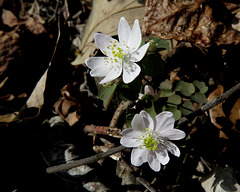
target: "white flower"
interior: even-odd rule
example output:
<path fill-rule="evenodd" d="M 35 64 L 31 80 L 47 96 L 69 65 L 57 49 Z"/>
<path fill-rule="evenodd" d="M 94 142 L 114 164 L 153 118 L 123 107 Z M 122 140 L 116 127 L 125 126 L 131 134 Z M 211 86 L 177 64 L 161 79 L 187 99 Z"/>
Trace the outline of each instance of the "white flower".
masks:
<path fill-rule="evenodd" d="M 144 94 L 140 93 L 139 94 L 138 100 L 139 99 L 140 99 L 145 95 L 152 95 L 154 99 L 155 102 L 159 97 L 159 92 L 158 91 L 154 91 L 153 87 L 150 85 L 145 85 L 144 88 Z"/>
<path fill-rule="evenodd" d="M 92 57 L 88 58 L 85 62 L 87 66 L 91 69 L 90 75 L 94 77 L 105 77 L 100 82 L 100 84 L 108 83 L 117 78 L 122 74 L 123 82 L 128 83 L 132 82 L 139 74 L 141 70 L 140 66 L 135 63 L 141 60 L 144 56 L 148 48 L 149 43 L 146 44 L 139 48 L 142 40 L 141 29 L 140 31 L 139 21 L 136 19 L 131 30 L 130 26 L 123 16 L 121 18 L 118 27 L 118 35 L 119 41 L 107 35 L 102 34 L 97 32 L 94 36 L 94 39 L 96 44 L 103 54 L 104 54 L 108 57 Z"/>
<path fill-rule="evenodd" d="M 185 137 L 185 133 L 178 129 L 174 129 L 174 124 L 175 120 L 171 112 L 165 111 L 159 114 L 153 119 L 151 117 L 148 113 L 142 110 L 140 113 L 135 115 L 131 123 L 132 127 L 125 129 L 122 133 L 123 137 L 121 138 L 120 143 L 124 146 L 129 147 L 133 147 L 131 155 L 131 163 L 135 166 L 139 166 L 148 161 L 149 166 L 155 171 L 160 171 L 161 165 L 165 165 L 169 162 L 169 158 L 168 151 L 174 155 L 178 157 L 180 156 L 180 151 L 178 147 L 173 143 L 168 140 L 177 140 L 181 139 Z"/>

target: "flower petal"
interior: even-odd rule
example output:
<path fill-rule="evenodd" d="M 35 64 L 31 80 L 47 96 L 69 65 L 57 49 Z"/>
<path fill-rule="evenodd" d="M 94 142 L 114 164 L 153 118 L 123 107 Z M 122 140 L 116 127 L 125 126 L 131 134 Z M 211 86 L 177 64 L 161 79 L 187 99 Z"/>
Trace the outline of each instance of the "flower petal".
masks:
<path fill-rule="evenodd" d="M 149 166 L 156 172 L 160 171 L 161 167 L 161 165 L 159 159 L 157 157 L 155 152 L 151 151 L 150 151 L 147 158 Z"/>
<path fill-rule="evenodd" d="M 159 145 L 158 148 L 157 152 L 156 150 L 155 152 L 158 159 L 161 163 L 162 165 L 166 165 L 169 161 L 170 159 L 167 151 L 163 146 Z"/>
<path fill-rule="evenodd" d="M 146 43 L 146 44 L 142 46 L 137 50 L 135 52 L 131 53 L 131 61 L 133 62 L 137 62 L 141 60 L 142 60 L 142 59 L 146 53 L 148 49 L 149 45 L 149 43 Z"/>
<path fill-rule="evenodd" d="M 92 77 L 102 77 L 107 75 L 111 70 L 111 65 L 106 63 L 105 61 L 106 57 L 92 57 L 88 58 L 85 62 L 87 66 L 91 69 L 90 74 Z"/>
<path fill-rule="evenodd" d="M 164 111 L 157 115 L 154 119 L 154 123 L 155 127 L 154 129 L 157 133 L 161 135 L 162 133 L 163 132 L 169 129 L 173 129 L 175 121 L 173 114 L 174 113 L 172 113 L 168 111 Z"/>
<path fill-rule="evenodd" d="M 139 138 L 143 133 L 142 132 L 132 128 L 128 128 L 122 131 L 123 138 L 124 137 L 128 137 L 130 139 L 139 139 Z M 141 142 L 142 144 L 142 141 Z"/>
<path fill-rule="evenodd" d="M 127 62 L 129 63 L 124 63 L 123 66 L 123 82 L 125 83 L 129 83 L 133 81 L 139 74 L 141 70 L 141 68 L 135 63 Z"/>
<path fill-rule="evenodd" d="M 121 44 L 123 44 L 123 45 L 128 43 L 129 37 L 130 32 L 131 34 L 131 29 L 128 23 L 124 17 L 121 17 L 120 22 L 119 20 L 118 31 L 118 37 Z"/>
<path fill-rule="evenodd" d="M 146 128 L 150 128 L 148 129 L 153 130 L 153 125 L 154 127 L 153 123 L 153 119 L 152 118 L 146 111 L 142 110 L 139 114 L 140 114 L 145 122 Z"/>
<path fill-rule="evenodd" d="M 133 129 L 143 132 L 145 132 L 145 130 L 147 127 L 145 122 L 141 115 L 137 114 L 136 114 L 133 119 L 131 123 Z"/>
<path fill-rule="evenodd" d="M 144 94 L 146 95 L 150 95 L 154 96 L 154 91 L 153 87 L 149 85 L 145 85 L 144 88 Z"/>
<path fill-rule="evenodd" d="M 134 148 L 131 153 L 131 164 L 133 164 L 135 166 L 139 166 L 146 162 L 147 162 L 148 150 L 145 148 Z"/>
<path fill-rule="evenodd" d="M 139 21 L 136 19 L 134 22 L 131 33 L 130 32 L 129 42 L 128 40 L 128 45 L 130 52 L 131 53 L 135 51 L 139 48 L 140 44 L 141 44 L 142 38 L 141 30 L 139 25 Z"/>
<path fill-rule="evenodd" d="M 104 77 L 105 76 L 111 71 L 109 66 L 99 66 L 97 67 L 96 67 L 90 71 L 90 75 L 93 77 Z"/>
<path fill-rule="evenodd" d="M 170 141 L 165 141 L 165 145 L 164 145 L 166 149 L 174 155 L 178 157 L 180 156 L 180 150 L 179 149 L 175 144 Z"/>
<path fill-rule="evenodd" d="M 120 141 L 120 144 L 126 147 L 130 148 L 134 147 L 138 147 L 141 146 L 142 143 L 138 141 L 140 140 L 135 139 L 132 139 L 127 137 L 122 137 Z"/>
<path fill-rule="evenodd" d="M 165 130 L 164 132 L 161 132 L 161 136 L 164 137 L 168 138 L 170 140 L 179 140 L 185 137 L 186 135 L 184 131 L 177 129 L 167 129 L 169 130 Z"/>
<path fill-rule="evenodd" d="M 112 81 L 120 76 L 122 72 L 122 65 L 123 64 L 119 63 L 115 62 L 117 63 L 112 64 L 112 70 L 108 73 L 106 77 L 99 82 L 101 84 L 107 83 Z"/>
<path fill-rule="evenodd" d="M 112 56 L 112 50 L 107 48 L 107 47 L 112 45 L 113 43 L 114 42 L 118 40 L 116 40 L 111 37 L 110 36 L 99 33 L 95 33 L 94 38 L 95 42 L 97 46 L 101 51 L 104 54 L 108 56 Z"/>
<path fill-rule="evenodd" d="M 86 58 L 85 63 L 87 66 L 88 67 L 91 69 L 95 68 L 96 67 L 104 65 L 104 58 L 106 57 L 91 57 L 87 59 Z"/>

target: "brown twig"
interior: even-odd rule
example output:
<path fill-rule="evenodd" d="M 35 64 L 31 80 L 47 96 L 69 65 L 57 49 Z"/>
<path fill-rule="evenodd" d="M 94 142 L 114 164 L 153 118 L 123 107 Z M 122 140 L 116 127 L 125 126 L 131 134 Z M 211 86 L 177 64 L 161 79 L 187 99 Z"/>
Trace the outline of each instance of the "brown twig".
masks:
<path fill-rule="evenodd" d="M 79 160 L 69 163 L 59 165 L 47 168 L 46 171 L 48 173 L 54 173 L 68 170 L 72 168 L 78 167 L 79 166 L 88 164 L 93 163 L 99 160 L 114 154 L 121 151 L 127 148 L 121 145 L 119 146 L 114 148 L 106 152 L 94 155 L 94 156 L 89 157 Z"/>
<path fill-rule="evenodd" d="M 126 110 L 131 103 L 131 101 L 122 101 L 119 105 L 114 114 L 109 126 L 110 127 L 112 128 L 117 126 L 117 123 L 119 118 L 123 112 L 125 110 Z"/>
<path fill-rule="evenodd" d="M 104 135 L 108 135 L 113 137 L 120 138 L 122 137 L 121 133 L 121 129 L 117 128 L 113 128 L 105 126 L 88 125 L 87 125 L 84 128 L 84 132 L 89 133 L 91 133 L 95 135 L 96 134 Z"/>

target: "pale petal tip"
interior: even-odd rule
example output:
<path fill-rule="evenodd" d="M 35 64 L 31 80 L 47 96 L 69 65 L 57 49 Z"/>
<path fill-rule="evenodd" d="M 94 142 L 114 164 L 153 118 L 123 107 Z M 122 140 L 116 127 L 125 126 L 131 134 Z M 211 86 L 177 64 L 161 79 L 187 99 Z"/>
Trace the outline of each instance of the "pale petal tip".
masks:
<path fill-rule="evenodd" d="M 126 20 L 125 17 L 122 16 L 120 19 L 120 21 L 125 20 Z"/>

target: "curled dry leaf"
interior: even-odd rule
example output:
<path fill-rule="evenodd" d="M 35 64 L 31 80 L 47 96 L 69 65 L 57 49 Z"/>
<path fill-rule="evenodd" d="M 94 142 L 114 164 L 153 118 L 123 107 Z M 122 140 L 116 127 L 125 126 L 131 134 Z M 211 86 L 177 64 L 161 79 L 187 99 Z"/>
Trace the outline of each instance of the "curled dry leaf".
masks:
<path fill-rule="evenodd" d="M 112 36 L 118 35 L 117 34 L 118 25 L 120 17 L 124 16 L 131 25 L 135 19 L 139 19 L 140 23 L 142 22 L 144 14 L 144 7 L 143 3 L 139 3 L 142 1 L 130 0 L 126 1 L 118 0 L 111 1 L 105 0 L 92 0 L 92 10 L 90 14 L 89 18 L 84 30 L 81 40 L 80 47 L 79 46 L 80 53 L 77 57 L 71 64 L 76 65 L 83 64 L 88 57 L 93 54 L 94 51 L 97 47 L 93 41 L 93 37 L 96 32 L 100 32 L 107 35 Z"/>
<path fill-rule="evenodd" d="M 56 113 L 57 113 L 71 126 L 78 121 L 80 117 L 77 112 L 80 108 L 81 107 L 79 103 L 75 98 L 70 95 L 70 89 L 69 85 L 65 85 L 61 90 L 62 96 L 54 105 L 54 109 Z"/>
<path fill-rule="evenodd" d="M 232 28 L 231 24 L 234 24 L 234 19 L 238 18 L 234 16 L 240 6 L 240 3 L 238 2 L 231 3 L 224 0 L 214 1 L 216 0 L 178 0 L 174 1 L 168 0 L 146 0 L 145 9 L 145 14 L 143 26 L 143 30 L 144 34 L 151 34 L 155 35 L 160 38 L 165 39 L 174 39 L 180 41 L 186 41 L 206 47 L 208 47 L 214 44 L 218 45 L 223 44 L 235 44 L 239 43 L 240 39 L 240 33 L 236 30 Z"/>

